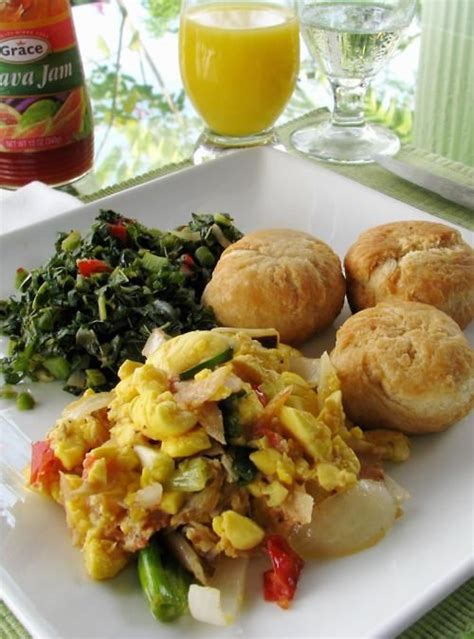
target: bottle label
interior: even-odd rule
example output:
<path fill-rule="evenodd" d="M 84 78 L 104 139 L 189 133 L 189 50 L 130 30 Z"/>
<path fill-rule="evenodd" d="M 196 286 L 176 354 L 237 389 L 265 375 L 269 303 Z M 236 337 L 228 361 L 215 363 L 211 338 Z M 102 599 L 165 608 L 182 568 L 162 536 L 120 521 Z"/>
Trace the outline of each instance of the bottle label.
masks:
<path fill-rule="evenodd" d="M 0 23 L 0 152 L 23 152 L 41 151 L 59 147 L 84 138 L 91 134 L 92 122 L 90 106 L 84 87 L 83 71 L 71 14 L 67 11 L 52 19 L 21 23 Z"/>

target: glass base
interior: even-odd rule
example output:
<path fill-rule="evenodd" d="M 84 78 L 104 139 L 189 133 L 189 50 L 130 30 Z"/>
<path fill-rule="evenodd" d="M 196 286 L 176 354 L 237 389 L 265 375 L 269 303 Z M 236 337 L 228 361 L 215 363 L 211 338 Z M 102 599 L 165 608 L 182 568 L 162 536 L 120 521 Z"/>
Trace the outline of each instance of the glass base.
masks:
<path fill-rule="evenodd" d="M 373 163 L 373 154 L 393 155 L 397 153 L 400 147 L 400 142 L 398 136 L 384 127 L 368 124 L 358 127 L 352 127 L 336 126 L 332 124 L 330 118 L 319 124 L 296 130 L 291 136 L 291 142 L 295 149 L 304 154 L 323 160 L 336 163 L 358 164 Z"/>
<path fill-rule="evenodd" d="M 273 128 L 255 136 L 242 137 L 220 136 L 206 130 L 201 134 L 196 143 L 193 154 L 193 162 L 197 165 L 210 160 L 217 159 L 230 152 L 246 148 L 250 148 L 256 146 L 271 146 L 278 149 L 284 149 L 284 148 Z"/>

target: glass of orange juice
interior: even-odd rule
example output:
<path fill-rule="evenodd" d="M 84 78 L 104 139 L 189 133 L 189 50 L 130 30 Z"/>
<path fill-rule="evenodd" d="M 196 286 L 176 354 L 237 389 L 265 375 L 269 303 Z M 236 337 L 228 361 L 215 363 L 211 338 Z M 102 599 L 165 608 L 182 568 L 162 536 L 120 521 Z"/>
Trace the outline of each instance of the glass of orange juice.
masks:
<path fill-rule="evenodd" d="M 193 105 L 206 124 L 206 129 L 200 140 L 207 149 L 218 150 L 272 143 L 275 139 L 273 125 L 284 109 L 294 89 L 299 68 L 299 24 L 294 0 L 217 0 L 183 0 L 179 37 L 181 73 L 185 89 Z M 194 158 L 199 162 L 199 152 Z"/>

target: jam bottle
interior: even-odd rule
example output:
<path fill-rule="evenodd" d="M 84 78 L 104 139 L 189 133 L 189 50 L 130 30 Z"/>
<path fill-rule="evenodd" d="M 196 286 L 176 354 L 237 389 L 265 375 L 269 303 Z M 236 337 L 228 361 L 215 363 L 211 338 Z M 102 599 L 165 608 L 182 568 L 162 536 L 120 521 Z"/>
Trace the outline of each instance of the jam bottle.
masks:
<path fill-rule="evenodd" d="M 0 0 L 0 187 L 16 188 L 36 179 L 51 185 L 60 185 L 82 176 L 91 168 L 93 160 L 93 129 L 92 118 L 69 0 Z"/>

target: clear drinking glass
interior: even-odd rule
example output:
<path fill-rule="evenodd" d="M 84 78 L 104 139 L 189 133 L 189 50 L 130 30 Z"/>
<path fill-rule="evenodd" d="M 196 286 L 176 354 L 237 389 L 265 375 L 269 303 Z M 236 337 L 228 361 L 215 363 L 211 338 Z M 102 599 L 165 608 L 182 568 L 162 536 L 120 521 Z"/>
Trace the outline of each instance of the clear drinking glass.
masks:
<path fill-rule="evenodd" d="M 294 132 L 291 138 L 293 146 L 301 152 L 323 160 L 342 163 L 370 163 L 374 154 L 395 154 L 401 146 L 398 137 L 392 132 L 382 127 L 366 124 L 364 117 L 364 103 L 368 85 L 396 49 L 402 30 L 410 24 L 415 10 L 416 0 L 354 0 L 350 1 L 334 0 L 299 0 L 302 36 L 310 52 L 330 81 L 334 97 L 334 108 L 331 116 L 316 125 L 305 127 Z"/>
<path fill-rule="evenodd" d="M 294 89 L 299 68 L 299 22 L 294 0 L 217 0 L 182 0 L 179 42 L 181 75 L 186 92 L 195 108 L 206 124 L 206 128 L 195 153 L 195 162 L 217 154 L 220 150 L 271 143 L 274 139 L 273 125 L 285 107 Z"/>

